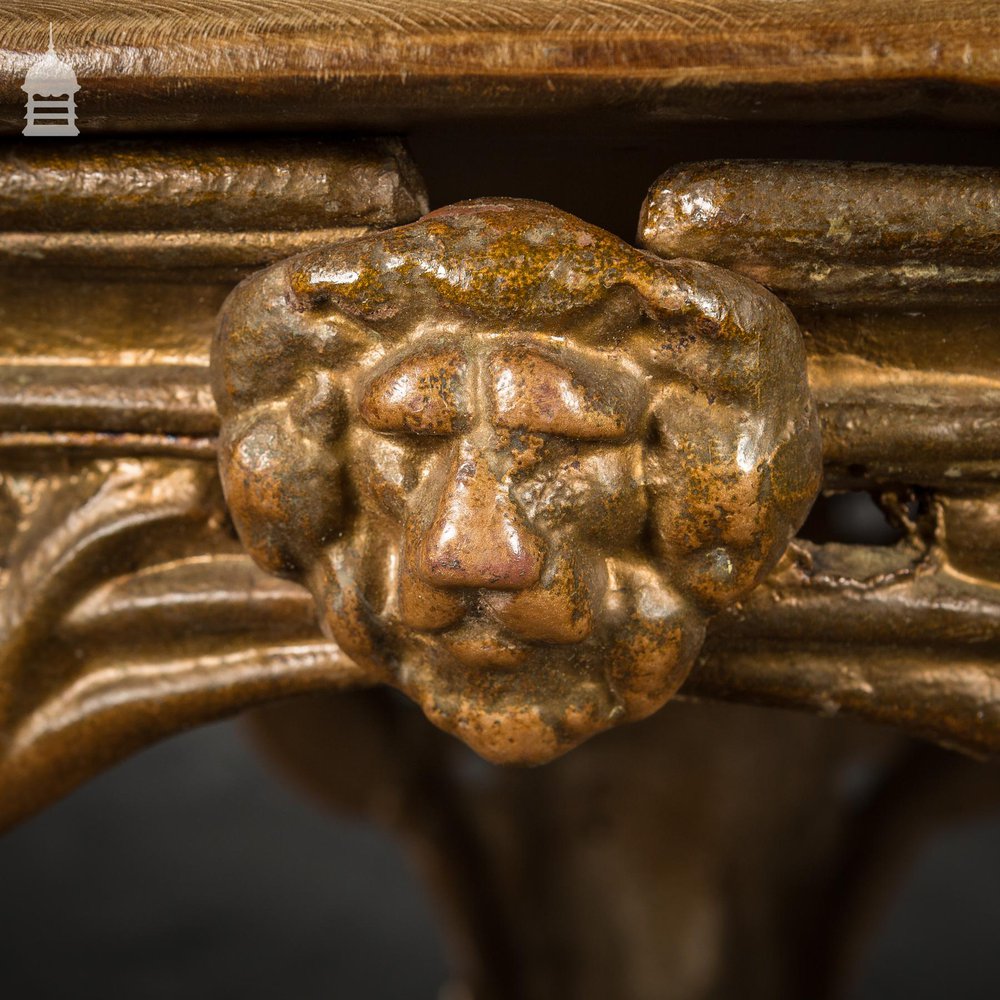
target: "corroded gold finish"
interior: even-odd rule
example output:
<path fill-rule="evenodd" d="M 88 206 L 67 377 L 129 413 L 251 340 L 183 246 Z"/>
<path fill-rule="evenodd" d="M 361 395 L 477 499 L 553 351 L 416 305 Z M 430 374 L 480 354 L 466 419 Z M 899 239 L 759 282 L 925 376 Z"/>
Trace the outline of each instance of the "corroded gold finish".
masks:
<path fill-rule="evenodd" d="M 208 349 L 216 313 L 238 276 L 297 250 L 415 219 L 425 209 L 424 187 L 397 140 L 281 139 L 254 143 L 75 141 L 73 146 L 7 146 L 0 159 L 0 828 L 32 812 L 110 764 L 159 738 L 276 696 L 364 684 L 366 674 L 318 634 L 313 613 L 297 589 L 266 577 L 244 556 L 229 524 L 215 468 L 217 418 L 209 384 Z"/>
<path fill-rule="evenodd" d="M 80 74 L 80 140 L 33 144 L 21 138 L 24 71 L 42 49 L 51 5 L 26 0 L 0 24 L 0 206 L 0 828 L 19 820 L 126 755 L 176 731 L 250 708 L 266 747 L 329 802 L 387 825 L 407 839 L 450 920 L 458 993 L 486 1000 L 829 997 L 876 889 L 906 858 L 927 818 L 996 803 L 995 771 L 907 738 L 915 735 L 983 757 L 1000 752 L 1000 373 L 997 171 L 980 168 L 827 163 L 831 156 L 997 165 L 972 124 L 998 121 L 997 0 L 720 0 L 477 0 L 72 2 L 60 8 L 55 43 Z M 645 208 L 639 251 L 544 205 L 496 201 L 453 207 L 408 227 L 428 209 L 422 183 L 398 141 L 290 137 L 300 125 L 314 136 L 345 128 L 407 131 L 439 203 L 496 191 L 541 197 L 629 235 L 644 184 L 666 167 Z M 433 718 L 497 761 L 547 760 L 597 730 L 678 697 L 644 724 L 622 727 L 541 768 L 494 768 L 480 762 L 380 681 L 408 690 Z M 822 520 L 847 488 L 879 524 L 867 540 Z M 694 162 L 714 156 L 814 156 L 819 162 Z M 884 723 L 880 728 L 754 708 L 762 704 Z M 215 318 L 236 281 L 271 263 L 230 297 L 211 372 Z M 785 549 L 822 474 L 822 500 Z M 93 142 L 95 132 L 186 134 Z M 893 115 L 892 129 L 858 120 Z"/>
<path fill-rule="evenodd" d="M 825 162 L 733 161 L 686 164 L 672 169 L 654 183 L 641 214 L 639 241 L 660 254 L 690 254 L 731 267 L 764 283 L 791 304 L 807 341 L 810 380 L 822 418 L 826 488 L 870 490 L 903 534 L 897 544 L 878 547 L 797 540 L 783 564 L 754 595 L 718 623 L 688 690 L 772 704 L 809 706 L 822 713 L 854 712 L 875 720 L 908 719 L 907 730 L 986 755 L 1000 748 L 1000 613 L 996 551 L 1000 528 L 995 497 L 1000 469 L 1000 342 L 995 333 L 1000 287 L 1000 171 L 985 168 Z"/>
<path fill-rule="evenodd" d="M 233 287 L 216 272 L 234 267 L 232 255 L 205 260 L 184 241 L 198 217 L 172 218 L 166 209 L 126 205 L 128 169 L 115 182 L 125 187 L 118 225 L 132 218 L 152 239 L 178 236 L 173 258 L 133 256 L 99 274 L 81 199 L 55 234 L 91 257 L 87 269 L 67 271 L 58 258 L 42 256 L 30 271 L 8 266 L 0 275 L 0 637 L 10 654 L 0 661 L 0 825 L 14 822 L 118 759 L 172 732 L 276 697 L 372 683 L 376 675 L 320 634 L 310 592 L 255 568 L 235 537 L 214 476 L 219 420 L 209 382 L 209 349 L 217 312 Z M 907 521 L 901 542 L 886 546 L 798 540 L 756 591 L 709 622 L 707 641 L 678 694 L 855 715 L 977 754 L 1000 752 L 1000 674 L 997 505 L 1000 347 L 992 307 L 962 305 L 962 299 L 913 312 L 905 297 L 878 307 L 794 305 L 805 338 L 809 383 L 822 423 L 825 489 L 867 488 L 891 517 Z M 365 404 L 367 438 L 455 445 L 451 437 L 392 429 L 392 425 L 461 435 L 467 396 L 440 383 L 443 406 L 420 414 L 392 407 L 390 367 L 373 372 Z M 403 155 L 397 146 L 373 144 L 366 169 L 344 171 L 332 189 L 341 205 L 374 205 L 385 220 L 402 184 L 410 186 L 402 224 L 424 196 L 405 161 L 395 179 L 381 174 Z M 7 220 L 21 246 L 32 239 L 30 204 L 17 208 L 15 190 L 34 203 L 57 199 L 67 178 L 53 161 L 33 160 L 32 177 L 7 188 Z M 115 163 L 116 142 L 78 143 L 83 194 Z M 296 192 L 315 203 L 288 210 L 339 224 L 320 200 L 323 191 L 304 177 Z M 310 172 L 350 161 L 347 147 L 311 144 Z M 190 146 L 189 175 L 168 181 L 189 192 L 212 188 Z M 618 434 L 622 412 L 590 408 L 592 433 Z M 928 205 L 946 205 L 934 185 L 950 183 L 951 170 L 921 172 Z M 217 235 L 239 241 L 254 219 L 248 202 Z M 504 423 L 529 415 L 528 396 L 515 393 L 503 400 Z M 562 623 L 563 652 L 584 633 L 586 612 Z M 303 146 L 291 142 L 283 169 L 289 177 L 307 163 Z M 605 358 L 586 342 L 566 351 L 597 370 Z M 564 386 L 541 357 L 532 363 L 533 380 Z M 502 613 L 524 630 L 533 618 L 511 600 Z M 453 368 L 454 344 L 434 350 L 438 371 Z M 142 166 L 141 147 L 124 143 L 119 163 Z M 775 240 L 788 248 L 788 215 L 774 214 Z M 255 160 L 233 158 L 234 191 Z M 406 592 L 408 613 L 442 607 L 413 600 Z M 614 437 L 598 437 L 588 447 L 617 450 Z M 369 195 L 351 190 L 352 177 L 374 185 Z M 908 513 L 907 491 L 916 491 L 920 513 Z M 957 259 L 953 244 L 943 241 L 941 259 Z M 613 243 L 629 261 L 650 259 Z M 843 204 L 864 216 L 865 198 Z M 349 518 L 357 514 L 356 496 L 347 490 Z M 894 174 L 883 170 L 878 184 L 891 189 Z M 572 321 L 604 312 L 588 305 Z M 820 193 L 805 187 L 801 198 L 815 203 Z M 331 446 L 338 455 L 356 428 Z M 302 313 L 303 329 L 315 330 L 315 320 Z M 563 412 L 561 430 L 577 433 Z"/>
<path fill-rule="evenodd" d="M 728 266 L 761 282 L 795 305 L 833 305 L 855 309 L 878 307 L 910 312 L 939 305 L 996 305 L 1000 300 L 1000 170 L 978 167 L 905 166 L 894 164 L 764 161 L 718 161 L 683 165 L 666 173 L 655 182 L 643 207 L 639 225 L 639 242 L 660 254 L 690 256 Z"/>
<path fill-rule="evenodd" d="M 144 278 L 159 282 L 233 281 L 257 268 L 300 251 L 418 218 L 427 208 L 423 184 L 398 139 L 329 140 L 285 137 L 277 140 L 258 139 L 251 146 L 230 140 L 173 142 L 155 145 L 122 139 L 74 143 L 71 149 L 30 143 L 0 149 L 0 265 L 7 273 L 36 275 L 40 267 L 96 281 Z"/>
<path fill-rule="evenodd" d="M 213 352 L 214 387 L 222 418 L 220 462 L 228 504 L 246 547 L 265 569 L 306 583 L 316 598 L 322 626 L 347 654 L 417 700 L 429 718 L 493 760 L 539 764 L 611 725 L 649 715 L 677 690 L 695 660 L 709 615 L 747 594 L 781 555 L 816 494 L 820 477 L 819 425 L 807 387 L 801 338 L 788 310 L 758 286 L 717 268 L 688 261 L 661 262 L 547 205 L 512 200 L 471 202 L 436 211 L 416 224 L 293 258 L 242 283 L 223 308 Z"/>

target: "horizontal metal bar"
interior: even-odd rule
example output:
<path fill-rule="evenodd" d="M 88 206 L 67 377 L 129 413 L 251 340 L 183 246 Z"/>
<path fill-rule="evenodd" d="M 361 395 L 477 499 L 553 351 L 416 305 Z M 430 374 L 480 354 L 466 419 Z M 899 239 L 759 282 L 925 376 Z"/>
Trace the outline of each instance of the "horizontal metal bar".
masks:
<path fill-rule="evenodd" d="M 4 255 L 15 254 L 19 245 L 31 253 L 31 239 L 41 232 L 59 234 L 64 243 L 87 247 L 92 237 L 95 251 L 113 250 L 122 233 L 155 234 L 220 232 L 251 234 L 272 231 L 299 232 L 387 226 L 414 220 L 427 209 L 423 183 L 399 141 L 387 137 L 337 141 L 290 137 L 248 142 L 147 141 L 81 139 L 70 151 L 29 144 L 0 147 L 0 244 L 9 246 Z M 36 249 L 46 253 L 47 244 L 39 242 Z"/>
<path fill-rule="evenodd" d="M 63 365 L 41 366 L 28 364 L 0 366 L 0 429 L 22 431 L 68 431 L 192 434 L 212 434 L 217 423 L 207 369 L 191 366 L 92 366 L 85 368 Z"/>
<path fill-rule="evenodd" d="M 770 288 L 794 306 L 819 303 L 851 308 L 875 306 L 903 311 L 951 303 L 967 306 L 1000 303 L 1000 170 L 980 167 L 909 166 L 896 164 L 737 160 L 686 164 L 670 170 L 653 183 L 640 219 L 640 241 L 664 257 L 693 257 L 735 269 Z"/>
<path fill-rule="evenodd" d="M 83 276 L 108 277 L 118 275 L 177 283 L 238 280 L 250 272 L 291 255 L 363 235 L 371 230 L 368 226 L 346 226 L 324 229 L 283 230 L 209 231 L 87 232 L 0 232 L 0 267 L 44 277 L 44 269 Z"/>

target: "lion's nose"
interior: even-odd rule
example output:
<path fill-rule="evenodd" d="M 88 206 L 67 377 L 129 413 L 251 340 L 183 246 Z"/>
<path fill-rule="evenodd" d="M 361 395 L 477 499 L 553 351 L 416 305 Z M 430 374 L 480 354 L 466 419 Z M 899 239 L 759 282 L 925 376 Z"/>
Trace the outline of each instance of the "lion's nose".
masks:
<path fill-rule="evenodd" d="M 543 543 L 530 531 L 516 505 L 491 470 L 485 454 L 480 450 L 462 444 L 456 452 L 430 528 L 420 546 L 419 572 L 432 584 L 475 588 L 520 589 L 534 585 L 539 579 L 543 558 Z"/>

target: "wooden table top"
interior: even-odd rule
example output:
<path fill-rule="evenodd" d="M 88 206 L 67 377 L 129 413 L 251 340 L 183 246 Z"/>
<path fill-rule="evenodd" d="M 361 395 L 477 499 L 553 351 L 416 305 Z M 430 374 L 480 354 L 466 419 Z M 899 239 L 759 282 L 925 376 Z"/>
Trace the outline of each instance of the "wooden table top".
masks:
<path fill-rule="evenodd" d="M 621 0 L 474 0 L 349 0 L 304 0 L 282 4 L 253 0 L 162 0 L 141 4 L 115 0 L 73 0 L 56 6 L 41 0 L 24 0 L 0 20 L 0 129 L 14 135 L 23 126 L 26 70 L 46 50 L 49 21 L 54 18 L 55 49 L 78 73 L 80 126 L 87 131 L 343 128 L 400 129 L 417 123 L 475 117 L 533 116 L 646 123 L 721 119 L 787 121 L 915 117 L 994 124 L 1000 117 L 1000 4 L 993 0 Z"/>

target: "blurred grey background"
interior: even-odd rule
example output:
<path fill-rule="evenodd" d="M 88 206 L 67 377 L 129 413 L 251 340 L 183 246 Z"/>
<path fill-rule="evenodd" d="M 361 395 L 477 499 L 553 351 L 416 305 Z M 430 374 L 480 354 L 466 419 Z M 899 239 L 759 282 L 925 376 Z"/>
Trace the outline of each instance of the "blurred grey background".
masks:
<path fill-rule="evenodd" d="M 256 754 L 237 722 L 214 725 L 167 741 L 112 770 L 0 839 L 0 996 L 14 1000 L 167 1000 L 263 1000 L 277 997 L 382 1000 L 437 998 L 448 976 L 443 944 L 431 905 L 401 849 L 376 828 L 334 817 L 289 786 Z M 851 1000 L 941 1000 L 994 1000 L 1000 993 L 1000 815 L 996 816 L 948 830 L 926 848 L 882 921 L 868 949 Z"/>

